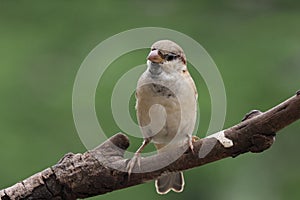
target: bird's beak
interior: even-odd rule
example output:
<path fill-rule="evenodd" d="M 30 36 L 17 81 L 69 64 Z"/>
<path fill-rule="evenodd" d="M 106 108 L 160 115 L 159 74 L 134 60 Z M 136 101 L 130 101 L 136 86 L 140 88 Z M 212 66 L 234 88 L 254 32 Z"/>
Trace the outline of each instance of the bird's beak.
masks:
<path fill-rule="evenodd" d="M 159 51 L 157 50 L 152 50 L 149 54 L 147 58 L 149 60 L 152 62 L 156 63 L 160 63 L 164 60 L 163 59 L 159 53 Z"/>

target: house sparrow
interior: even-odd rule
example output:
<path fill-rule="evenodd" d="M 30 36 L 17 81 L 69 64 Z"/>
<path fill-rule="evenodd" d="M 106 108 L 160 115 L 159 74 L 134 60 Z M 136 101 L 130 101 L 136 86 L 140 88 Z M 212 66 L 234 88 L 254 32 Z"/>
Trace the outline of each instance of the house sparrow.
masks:
<path fill-rule="evenodd" d="M 151 50 L 147 58 L 147 69 L 141 76 L 138 81 L 136 92 L 136 106 L 138 122 L 141 128 L 144 139 L 143 143 L 129 162 L 127 168 L 129 175 L 136 163 L 140 164 L 140 154 L 147 144 L 152 141 L 157 149 L 158 153 L 168 150 L 176 149 L 187 144 L 193 151 L 192 138 L 192 134 L 196 123 L 197 107 L 197 91 L 194 82 L 187 69 L 187 64 L 186 57 L 181 47 L 175 43 L 169 40 L 161 40 L 156 42 L 152 45 Z M 182 171 L 176 173 L 165 175 L 157 179 L 155 182 L 156 189 L 159 194 L 165 194 L 172 190 L 176 192 L 183 192 L 184 182 Z"/>

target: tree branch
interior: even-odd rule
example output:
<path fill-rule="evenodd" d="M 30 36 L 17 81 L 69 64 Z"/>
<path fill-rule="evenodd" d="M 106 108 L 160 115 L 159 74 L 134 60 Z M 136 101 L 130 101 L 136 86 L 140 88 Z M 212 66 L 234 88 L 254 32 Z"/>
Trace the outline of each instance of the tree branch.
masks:
<path fill-rule="evenodd" d="M 131 174 L 130 179 L 125 171 L 128 160 L 124 158 L 124 153 L 129 145 L 129 140 L 125 135 L 120 133 L 115 135 L 93 150 L 80 154 L 68 153 L 57 164 L 22 181 L 10 187 L 0 191 L 0 196 L 2 200 L 17 199 L 70 199 L 85 198 L 105 193 L 143 183 L 157 178 L 163 174 L 184 170 L 200 166 L 228 157 L 235 157 L 243 153 L 250 152 L 261 152 L 267 149 L 273 144 L 275 133 L 300 118 L 300 92 L 298 91 L 296 95 L 273 108 L 263 113 L 256 111 L 247 114 L 242 122 L 234 126 L 208 137 L 198 140 L 193 143 L 194 147 L 194 152 L 188 150 L 170 165 L 154 171 L 151 170 L 155 163 L 163 162 L 170 156 L 170 152 L 159 154 L 141 159 L 141 168 L 150 172 L 137 173 Z M 233 146 L 230 145 L 230 140 L 233 140 Z M 138 167 L 134 170 L 137 172 L 140 170 Z"/>

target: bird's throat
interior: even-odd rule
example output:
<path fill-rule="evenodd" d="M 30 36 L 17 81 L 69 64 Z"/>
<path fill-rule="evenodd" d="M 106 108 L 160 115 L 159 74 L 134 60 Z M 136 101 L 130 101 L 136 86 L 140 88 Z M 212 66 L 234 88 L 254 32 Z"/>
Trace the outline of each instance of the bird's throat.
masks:
<path fill-rule="evenodd" d="M 149 66 L 149 72 L 154 76 L 156 76 L 162 73 L 162 67 L 157 63 L 151 63 Z"/>

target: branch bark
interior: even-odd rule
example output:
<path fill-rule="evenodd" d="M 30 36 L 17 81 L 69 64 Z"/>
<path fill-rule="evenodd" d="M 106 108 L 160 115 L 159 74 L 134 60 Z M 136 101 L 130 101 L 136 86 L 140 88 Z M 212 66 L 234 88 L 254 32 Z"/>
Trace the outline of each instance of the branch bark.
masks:
<path fill-rule="evenodd" d="M 115 135 L 99 146 L 92 150 L 81 154 L 68 153 L 55 165 L 44 170 L 10 187 L 0 191 L 0 198 L 4 200 L 15 199 L 70 199 L 85 198 L 98 195 L 139 184 L 155 179 L 164 174 L 180 171 L 200 166 L 228 157 L 235 157 L 243 153 L 250 152 L 256 153 L 261 152 L 267 149 L 273 144 L 275 133 L 300 118 L 300 93 L 298 90 L 297 94 L 284 102 L 263 113 L 256 111 L 246 115 L 246 118 L 240 123 L 211 136 L 198 140 L 193 143 L 194 147 L 194 152 L 188 150 L 183 154 L 173 163 L 158 170 L 131 174 L 130 179 L 125 171 L 128 160 L 124 158 L 124 153 L 129 145 L 129 140 L 125 135 L 120 133 Z M 143 158 L 141 161 L 141 167 L 144 170 L 151 169 L 155 163 L 163 162 L 170 156 L 170 152 Z M 233 141 L 233 146 L 227 148 L 216 139 L 221 134 Z M 137 166 L 136 173 L 140 170 Z"/>

